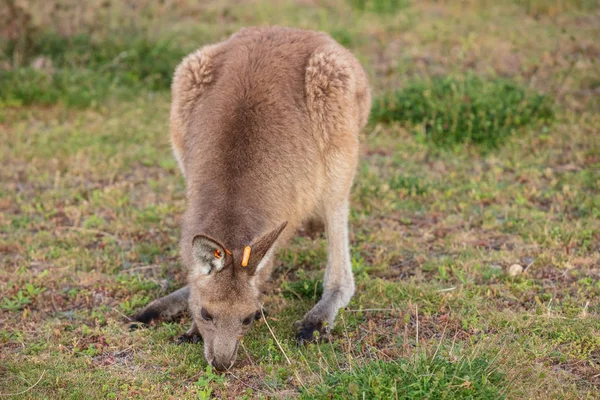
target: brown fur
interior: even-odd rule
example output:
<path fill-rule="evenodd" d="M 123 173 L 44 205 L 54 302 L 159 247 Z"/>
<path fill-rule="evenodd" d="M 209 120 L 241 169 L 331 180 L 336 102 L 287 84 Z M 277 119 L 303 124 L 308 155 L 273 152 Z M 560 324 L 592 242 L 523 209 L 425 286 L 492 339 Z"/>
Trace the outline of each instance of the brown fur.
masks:
<path fill-rule="evenodd" d="M 287 28 L 247 28 L 223 42 L 205 47 L 187 56 L 177 68 L 173 81 L 170 126 L 172 146 L 187 183 L 187 209 L 183 218 L 180 247 L 182 260 L 189 273 L 189 307 L 195 322 L 189 334 L 200 333 L 205 341 L 205 355 L 218 369 L 226 368 L 237 350 L 237 339 L 248 329 L 239 322 L 259 309 L 261 288 L 272 272 L 271 253 L 291 236 L 301 224 L 313 220 L 323 220 L 331 246 L 323 299 L 299 324 L 311 332 L 333 322 L 337 309 L 349 301 L 354 289 L 347 246 L 347 220 L 348 198 L 358 159 L 358 133 L 367 121 L 370 105 L 370 94 L 365 73 L 356 59 L 326 34 Z M 203 260 L 211 246 L 232 252 L 222 260 L 215 260 L 217 268 L 207 268 Z M 241 267 L 240 262 L 243 248 L 252 243 L 254 260 L 251 268 Z M 200 315 L 202 307 L 210 311 L 215 320 L 207 322 Z M 200 234 L 204 243 L 197 252 L 194 238 Z M 287 221 L 287 228 L 281 233 L 277 228 Z"/>

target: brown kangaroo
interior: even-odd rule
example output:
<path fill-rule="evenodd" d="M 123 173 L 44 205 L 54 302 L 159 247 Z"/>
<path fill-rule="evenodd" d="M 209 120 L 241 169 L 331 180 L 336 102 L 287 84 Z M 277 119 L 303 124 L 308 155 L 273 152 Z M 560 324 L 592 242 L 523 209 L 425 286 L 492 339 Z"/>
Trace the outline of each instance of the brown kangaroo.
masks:
<path fill-rule="evenodd" d="M 194 323 L 183 339 L 203 339 L 206 360 L 219 370 L 229 369 L 235 362 L 239 341 L 260 314 L 262 288 L 272 274 L 275 249 L 287 241 L 304 222 L 317 221 L 324 225 L 327 241 L 328 259 L 324 277 L 324 292 L 321 299 L 297 324 L 299 342 L 315 340 L 314 331 L 324 332 L 332 326 L 338 310 L 349 303 L 355 288 L 351 267 L 348 233 L 349 195 L 358 159 L 358 133 L 367 121 L 371 99 L 366 73 L 354 56 L 326 34 L 289 28 L 245 28 L 225 41 L 205 47 L 187 56 L 177 68 L 173 79 L 170 132 L 173 151 L 186 180 L 187 208 L 182 221 L 180 248 L 182 262 L 188 270 L 188 285 L 165 297 L 154 301 L 133 318 L 137 321 L 147 323 L 154 319 L 169 319 L 188 308 Z"/>

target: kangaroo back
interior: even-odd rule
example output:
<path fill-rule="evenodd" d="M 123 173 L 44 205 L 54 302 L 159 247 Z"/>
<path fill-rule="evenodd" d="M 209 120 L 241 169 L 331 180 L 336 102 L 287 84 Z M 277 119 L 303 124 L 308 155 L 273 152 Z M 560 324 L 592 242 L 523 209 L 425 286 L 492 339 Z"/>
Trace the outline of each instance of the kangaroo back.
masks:
<path fill-rule="evenodd" d="M 171 134 L 174 151 L 187 180 L 189 208 L 184 224 L 183 240 L 189 242 L 190 236 L 203 231 L 220 238 L 232 247 L 246 243 L 268 228 L 288 219 L 290 232 L 309 215 L 315 212 L 326 181 L 328 151 L 346 152 L 345 158 L 356 158 L 358 126 L 365 123 L 366 114 L 351 95 L 369 97 L 365 79 L 355 79 L 353 68 L 362 71 L 351 55 L 325 34 L 291 29 L 244 29 L 225 42 L 202 49 L 188 57 L 177 69 L 174 80 Z M 201 214 L 202 220 L 192 217 Z M 189 264 L 184 252 L 184 262 Z"/>

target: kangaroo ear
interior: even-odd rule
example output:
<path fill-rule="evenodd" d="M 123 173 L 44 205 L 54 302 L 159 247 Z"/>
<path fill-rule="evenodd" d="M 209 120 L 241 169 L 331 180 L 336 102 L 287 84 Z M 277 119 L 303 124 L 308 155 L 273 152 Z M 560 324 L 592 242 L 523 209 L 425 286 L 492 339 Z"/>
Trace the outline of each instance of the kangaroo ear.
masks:
<path fill-rule="evenodd" d="M 225 248 L 217 241 L 205 235 L 196 235 L 192 242 L 192 249 L 194 264 L 192 268 L 192 277 L 207 275 L 213 272 L 218 272 L 225 266 L 226 254 Z"/>
<path fill-rule="evenodd" d="M 254 241 L 250 246 L 250 254 L 245 267 L 244 264 L 244 258 L 242 258 L 242 269 L 246 271 L 251 276 L 256 274 L 268 261 L 271 255 L 270 251 L 282 232 L 285 228 L 287 224 L 287 220 L 274 229 L 263 235 Z"/>

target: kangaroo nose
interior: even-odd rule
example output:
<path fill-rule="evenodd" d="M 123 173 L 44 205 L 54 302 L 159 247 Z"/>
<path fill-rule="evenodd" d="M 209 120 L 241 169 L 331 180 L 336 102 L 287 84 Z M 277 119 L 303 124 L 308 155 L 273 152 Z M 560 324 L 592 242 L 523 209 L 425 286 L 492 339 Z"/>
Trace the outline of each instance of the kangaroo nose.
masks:
<path fill-rule="evenodd" d="M 223 362 L 219 360 L 213 359 L 211 363 L 213 367 L 219 371 L 225 371 L 232 367 L 234 363 L 234 361 L 229 361 Z"/>

